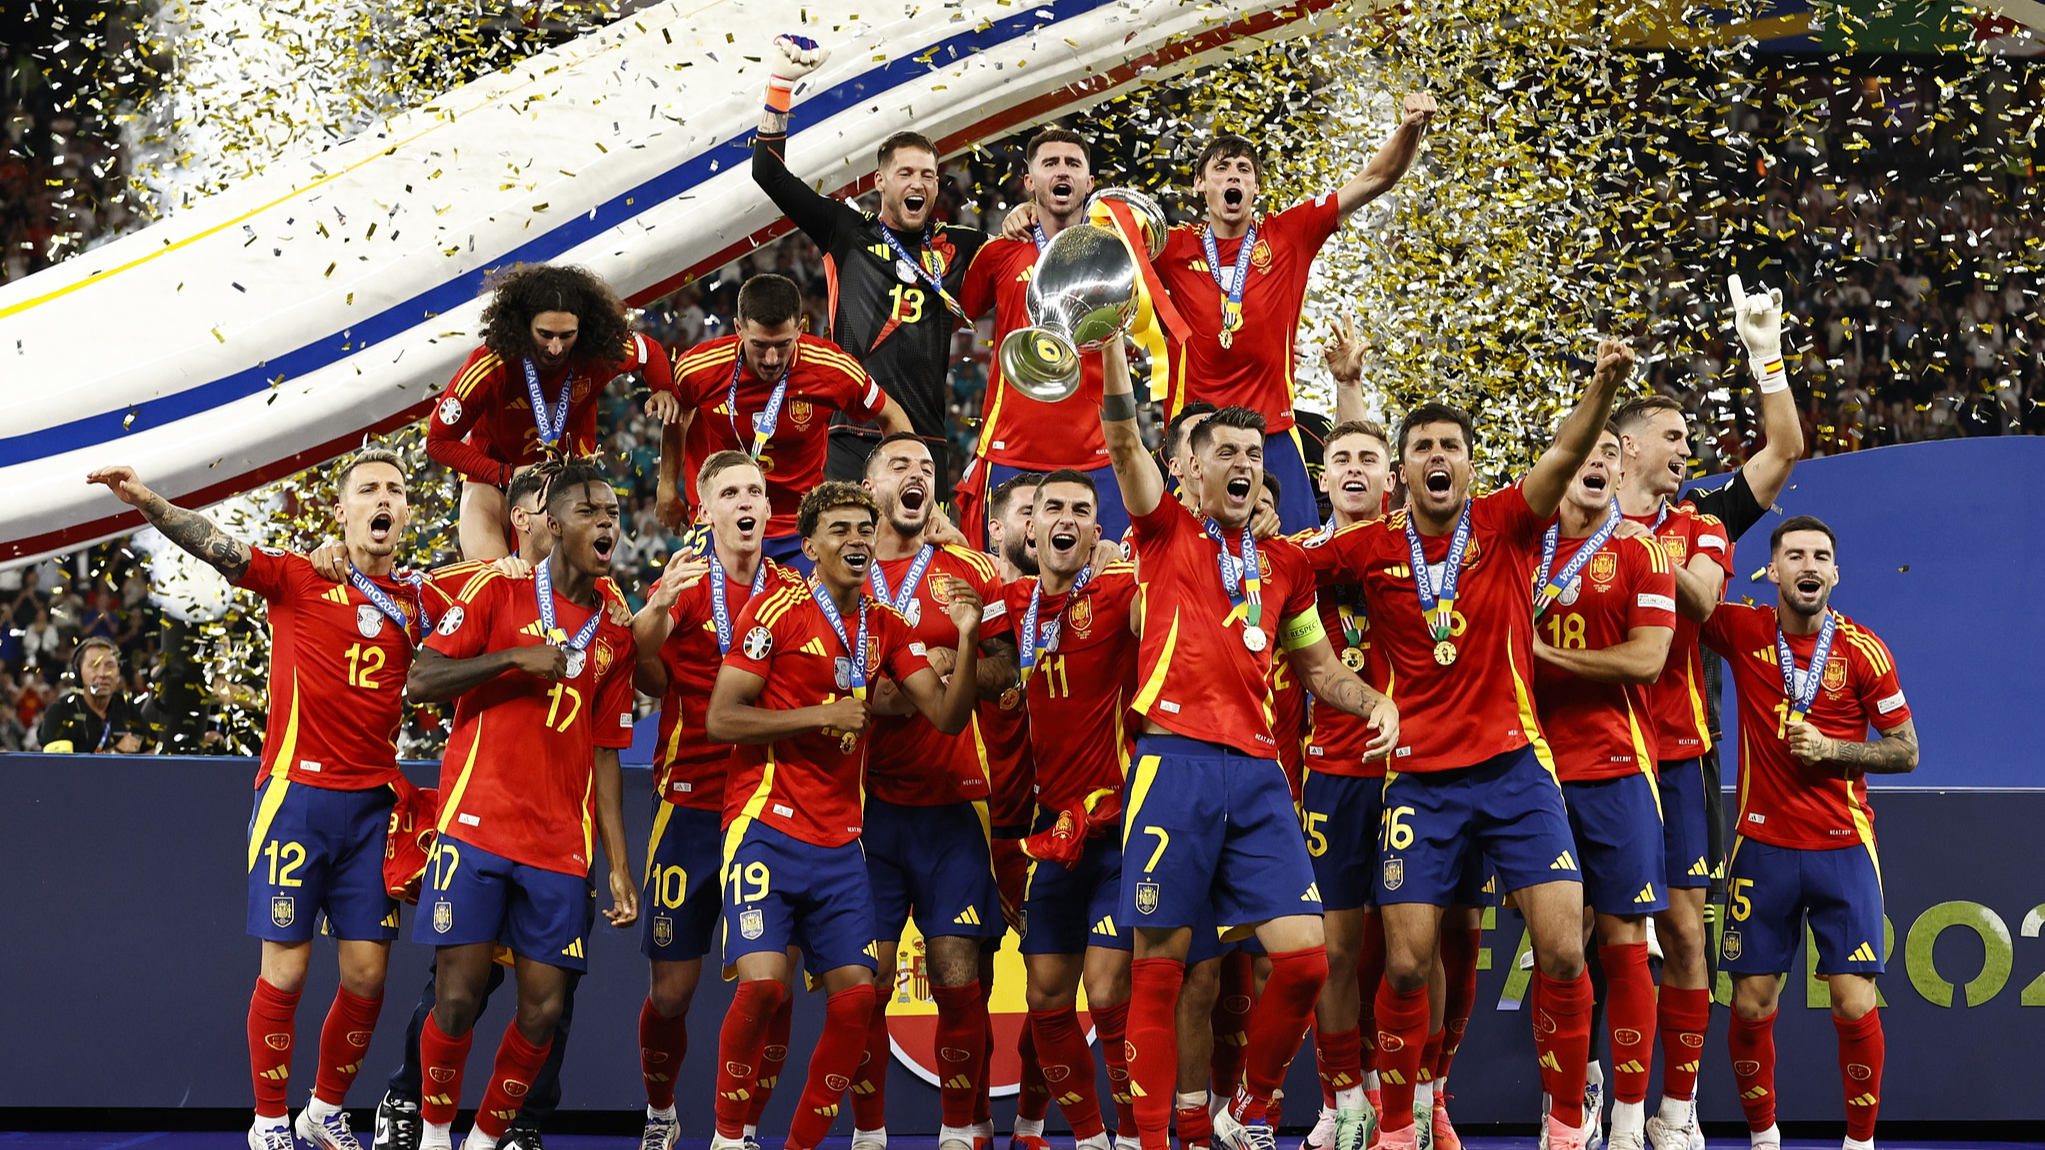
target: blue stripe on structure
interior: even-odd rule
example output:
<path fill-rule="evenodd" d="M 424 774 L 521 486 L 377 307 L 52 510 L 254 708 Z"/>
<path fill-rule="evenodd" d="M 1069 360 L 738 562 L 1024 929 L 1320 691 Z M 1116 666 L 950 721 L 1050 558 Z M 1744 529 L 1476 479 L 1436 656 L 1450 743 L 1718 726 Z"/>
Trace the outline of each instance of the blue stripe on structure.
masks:
<path fill-rule="evenodd" d="M 480 268 L 436 286 L 349 327 L 243 371 L 123 409 L 96 414 L 24 434 L 0 438 L 0 466 L 11 466 L 116 440 L 123 435 L 189 418 L 273 387 L 273 383 L 304 376 L 397 335 L 477 297 L 488 268 Z M 939 65 L 924 63 L 942 57 L 946 67 L 963 55 L 984 50 L 1108 5 L 1114 0 L 1045 0 L 1023 13 L 941 41 L 920 52 L 892 60 L 806 99 L 800 109 L 816 124 L 935 71 Z M 491 268 L 517 262 L 543 262 L 692 189 L 728 167 L 726 150 L 753 137 L 750 130 L 698 153 L 677 166 L 571 219 L 500 257 Z M 1055 10 L 1050 20 L 1038 19 L 1036 11 Z M 647 205 L 628 209 L 627 200 Z"/>

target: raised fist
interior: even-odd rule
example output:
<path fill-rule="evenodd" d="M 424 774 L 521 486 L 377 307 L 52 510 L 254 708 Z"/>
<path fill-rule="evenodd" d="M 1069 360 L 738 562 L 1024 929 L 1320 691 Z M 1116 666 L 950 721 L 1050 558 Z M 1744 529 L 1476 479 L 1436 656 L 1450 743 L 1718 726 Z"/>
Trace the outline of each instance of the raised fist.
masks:
<path fill-rule="evenodd" d="M 773 38 L 774 55 L 770 59 L 776 77 L 793 83 L 822 66 L 829 59 L 830 51 L 808 37 L 784 34 Z"/>

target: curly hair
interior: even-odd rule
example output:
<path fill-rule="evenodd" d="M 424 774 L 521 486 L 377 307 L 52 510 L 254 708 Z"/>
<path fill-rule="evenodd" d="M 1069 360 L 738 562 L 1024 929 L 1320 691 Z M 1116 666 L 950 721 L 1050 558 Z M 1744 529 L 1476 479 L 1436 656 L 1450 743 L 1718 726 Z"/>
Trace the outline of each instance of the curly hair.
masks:
<path fill-rule="evenodd" d="M 544 264 L 515 264 L 492 275 L 487 282 L 492 296 L 482 315 L 484 345 L 507 363 L 523 360 L 532 354 L 531 321 L 543 311 L 563 311 L 577 315 L 579 322 L 578 336 L 570 358 L 590 365 L 618 361 L 630 334 L 622 302 L 601 278 L 581 267 Z"/>

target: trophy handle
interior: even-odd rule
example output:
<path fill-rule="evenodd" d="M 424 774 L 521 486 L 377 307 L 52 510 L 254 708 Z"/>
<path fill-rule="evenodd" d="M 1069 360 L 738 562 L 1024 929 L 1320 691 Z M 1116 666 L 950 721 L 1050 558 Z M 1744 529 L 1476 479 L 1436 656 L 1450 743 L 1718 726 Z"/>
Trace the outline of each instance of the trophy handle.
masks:
<path fill-rule="evenodd" d="M 1040 402 L 1055 403 L 1070 397 L 1080 387 L 1082 368 L 1077 350 L 1066 336 L 1044 327 L 1023 327 L 1010 332 L 1003 340 L 998 350 L 998 359 L 1004 381 L 1025 395 Z"/>

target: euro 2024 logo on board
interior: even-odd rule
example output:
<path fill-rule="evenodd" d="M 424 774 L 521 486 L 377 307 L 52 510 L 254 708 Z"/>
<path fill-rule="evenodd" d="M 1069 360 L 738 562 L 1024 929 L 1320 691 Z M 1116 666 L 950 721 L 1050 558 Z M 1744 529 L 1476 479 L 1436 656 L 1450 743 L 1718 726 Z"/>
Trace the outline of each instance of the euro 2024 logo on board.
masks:
<path fill-rule="evenodd" d="M 936 1010 L 929 981 L 925 940 L 913 921 L 907 924 L 899 943 L 891 993 L 883 1000 L 894 1059 L 933 1087 L 941 1085 L 943 1061 L 936 1043 Z M 1020 1088 L 1021 1067 L 1016 1045 L 1027 1022 L 1026 974 L 1020 954 L 1011 936 L 995 956 L 994 984 L 988 1007 L 994 1034 L 989 1073 L 991 1095 L 999 1097 L 1014 1096 Z M 1082 986 L 1077 1004 L 1081 1023 L 1091 1043 L 1095 1038 Z"/>

